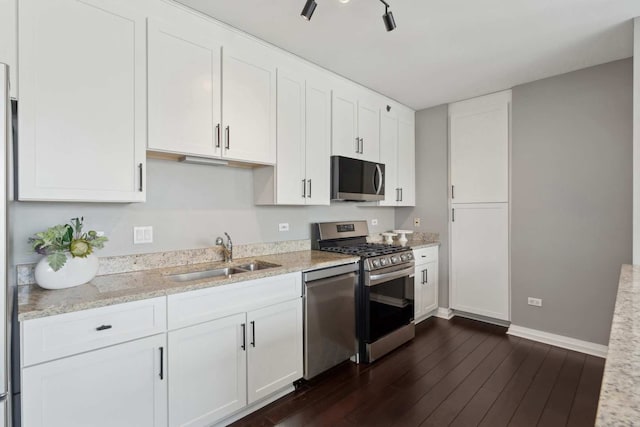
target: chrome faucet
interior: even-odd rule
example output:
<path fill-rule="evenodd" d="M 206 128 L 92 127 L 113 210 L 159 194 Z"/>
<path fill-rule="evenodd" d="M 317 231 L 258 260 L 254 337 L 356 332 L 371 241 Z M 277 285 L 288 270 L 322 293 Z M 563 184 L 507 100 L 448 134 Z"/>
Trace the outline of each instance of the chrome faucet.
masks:
<path fill-rule="evenodd" d="M 224 257 L 225 262 L 229 262 L 233 261 L 233 245 L 232 240 L 227 232 L 223 232 L 227 238 L 227 244 L 225 245 L 222 237 L 218 237 L 216 240 L 216 245 L 222 246 Z"/>

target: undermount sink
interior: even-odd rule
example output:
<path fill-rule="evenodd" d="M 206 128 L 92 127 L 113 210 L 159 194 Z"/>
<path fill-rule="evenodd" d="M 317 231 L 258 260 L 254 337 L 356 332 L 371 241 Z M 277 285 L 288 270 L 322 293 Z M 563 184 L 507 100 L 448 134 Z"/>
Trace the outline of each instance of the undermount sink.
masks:
<path fill-rule="evenodd" d="M 265 262 L 261 261 L 256 261 L 254 262 L 240 265 L 235 268 L 247 271 L 255 271 L 273 268 L 278 267 L 280 267 L 280 265 Z"/>
<path fill-rule="evenodd" d="M 169 275 L 168 277 L 175 282 L 183 282 L 199 280 L 208 278 L 223 277 L 228 277 L 234 274 L 239 274 L 244 273 L 277 267 L 281 267 L 279 265 L 258 261 L 237 266 L 185 273 Z"/>

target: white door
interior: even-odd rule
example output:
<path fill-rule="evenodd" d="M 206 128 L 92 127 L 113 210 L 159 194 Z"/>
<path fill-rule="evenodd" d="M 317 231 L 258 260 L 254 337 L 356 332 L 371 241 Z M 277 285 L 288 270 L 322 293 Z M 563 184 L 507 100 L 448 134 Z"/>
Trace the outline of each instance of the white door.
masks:
<path fill-rule="evenodd" d="M 414 121 L 409 121 L 401 118 L 399 121 L 398 164 L 398 185 L 400 189 L 400 199 L 397 206 L 415 206 L 415 170 L 416 166 L 415 147 L 415 125 Z"/>
<path fill-rule="evenodd" d="M 360 139 L 360 153 L 363 160 L 374 162 L 379 162 L 380 158 L 380 108 L 376 106 L 365 103 L 367 102 L 360 101 L 358 104 L 358 135 Z"/>
<path fill-rule="evenodd" d="M 246 406 L 246 354 L 247 335 L 246 315 L 243 313 L 169 332 L 169 352 L 168 365 L 170 374 L 169 397 L 169 426 L 199 426 L 212 424 Z"/>
<path fill-rule="evenodd" d="M 127 1 L 71 0 L 25 0 L 20 2 L 19 25 L 19 52 L 20 110 L 19 123 L 20 145 L 18 167 L 19 200 L 87 201 L 132 202 L 145 200 L 146 118 L 146 43 L 145 16 Z"/>
<path fill-rule="evenodd" d="M 161 426 L 167 424 L 167 402 L 166 335 L 162 334 L 25 368 L 22 372 L 22 425 L 26 427 L 66 427 Z"/>
<path fill-rule="evenodd" d="M 508 194 L 509 122 L 511 91 L 500 93 L 451 104 L 449 108 L 450 134 L 452 199 L 453 203 L 477 203 L 508 202 Z"/>
<path fill-rule="evenodd" d="M 432 261 L 422 266 L 425 271 L 425 281 L 422 285 L 422 290 L 421 294 L 422 298 L 421 302 L 422 306 L 422 310 L 425 315 L 438 308 L 438 261 Z"/>
<path fill-rule="evenodd" d="M 276 68 L 268 56 L 267 48 L 259 46 L 241 48 L 225 45 L 223 52 L 223 142 L 223 156 L 229 159 L 273 165 L 276 161 Z"/>
<path fill-rule="evenodd" d="M 277 204 L 296 205 L 304 205 L 308 196 L 305 172 L 305 83 L 304 76 L 278 68 L 277 97 L 277 162 L 276 169 L 277 191 Z"/>
<path fill-rule="evenodd" d="M 165 22 L 150 19 L 148 23 L 148 149 L 200 156 L 217 157 L 221 156 L 221 46 L 208 34 L 197 28 L 197 22 L 191 27 L 173 25 Z"/>
<path fill-rule="evenodd" d="M 379 203 L 382 206 L 396 206 L 400 199 L 400 189 L 398 183 L 398 123 L 398 119 L 395 114 L 383 112 L 381 116 L 380 137 L 380 163 L 385 164 L 385 199 Z"/>
<path fill-rule="evenodd" d="M 297 299 L 247 313 L 248 327 L 248 400 L 249 404 L 253 403 L 286 386 L 303 377 L 303 364 L 302 299 Z"/>
<path fill-rule="evenodd" d="M 509 305 L 509 248 L 508 227 L 509 223 L 508 204 L 504 203 L 497 204 L 479 204 L 453 205 L 451 229 L 451 308 L 462 311 L 504 320 L 510 320 Z"/>
<path fill-rule="evenodd" d="M 353 158 L 360 158 L 360 144 L 357 133 L 358 117 L 358 105 L 357 98 L 346 92 L 334 90 L 332 98 L 332 155 L 336 155 Z"/>
<path fill-rule="evenodd" d="M 306 205 L 330 205 L 330 181 L 331 131 L 331 90 L 328 84 L 319 80 L 307 79 L 306 86 L 306 161 L 307 197 Z"/>

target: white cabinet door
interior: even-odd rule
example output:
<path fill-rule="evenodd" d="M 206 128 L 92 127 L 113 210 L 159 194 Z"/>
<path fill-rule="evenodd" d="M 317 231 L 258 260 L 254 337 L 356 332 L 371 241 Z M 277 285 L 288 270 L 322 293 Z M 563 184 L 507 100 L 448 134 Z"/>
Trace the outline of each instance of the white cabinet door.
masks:
<path fill-rule="evenodd" d="M 398 134 L 399 132 L 398 143 L 398 186 L 400 189 L 400 199 L 397 206 L 415 206 L 415 169 L 416 165 L 415 148 L 415 122 L 402 119 L 399 120 Z"/>
<path fill-rule="evenodd" d="M 149 131 L 148 146 L 150 150 L 163 151 L 200 156 L 219 157 L 221 153 L 221 46 L 213 41 L 212 36 L 199 30 L 194 26 L 190 27 L 174 25 L 160 21 L 150 19 L 148 23 L 148 127 Z"/>
<path fill-rule="evenodd" d="M 477 203 L 508 202 L 509 182 L 509 121 L 511 92 L 507 91 L 452 104 L 449 108 L 451 164 L 451 180 L 454 203 Z"/>
<path fill-rule="evenodd" d="M 168 364 L 170 375 L 169 398 L 169 426 L 199 426 L 212 424 L 246 406 L 246 315 L 242 313 L 175 331 L 169 332 L 169 352 Z"/>
<path fill-rule="evenodd" d="M 400 197 L 400 191 L 398 183 L 398 135 L 398 119 L 396 115 L 384 112 L 381 117 L 380 136 L 380 162 L 385 165 L 385 199 L 379 203 L 383 206 L 395 206 L 399 203 Z"/>
<path fill-rule="evenodd" d="M 360 154 L 360 145 L 357 132 L 358 120 L 358 102 L 356 97 L 342 91 L 334 90 L 332 98 L 332 155 L 344 156 L 354 158 L 359 158 Z"/>
<path fill-rule="evenodd" d="M 358 106 L 358 135 L 360 139 L 360 158 L 367 161 L 375 162 L 379 162 L 380 158 L 380 108 L 376 106 L 370 105 L 363 101 L 359 101 Z"/>
<path fill-rule="evenodd" d="M 306 205 L 330 205 L 330 167 L 331 145 L 331 90 L 328 84 L 322 81 L 313 79 L 307 79 L 306 84 L 306 162 L 307 196 Z"/>
<path fill-rule="evenodd" d="M 454 205 L 452 210 L 451 239 L 451 308 L 462 311 L 509 321 L 509 249 L 508 228 L 509 222 L 508 203 L 497 204 L 478 204 Z"/>
<path fill-rule="evenodd" d="M 19 24 L 20 94 L 18 183 L 20 200 L 132 202 L 145 200 L 144 176 L 146 140 L 146 43 L 145 16 L 123 0 L 20 0 Z"/>
<path fill-rule="evenodd" d="M 259 46 L 241 48 L 225 45 L 223 52 L 223 98 L 224 142 L 223 156 L 231 160 L 235 160 L 267 164 L 274 164 L 276 160 L 276 69 L 268 54 L 267 48 Z"/>
<path fill-rule="evenodd" d="M 294 382 L 303 376 L 303 364 L 302 299 L 297 299 L 247 313 L 247 318 L 249 327 L 248 334 L 248 400 L 250 404 Z"/>
<path fill-rule="evenodd" d="M 167 425 L 167 379 L 164 359 L 166 355 L 166 336 L 162 334 L 26 368 L 22 372 L 22 422 L 24 427 L 55 427 L 114 426 L 149 427 Z"/>
<path fill-rule="evenodd" d="M 277 163 L 276 168 L 277 204 L 296 205 L 305 205 L 307 196 L 307 189 L 305 171 L 305 80 L 303 76 L 280 69 L 278 69 L 277 124 Z"/>
<path fill-rule="evenodd" d="M 18 2 L 15 0 L 0 0 L 0 62 L 9 65 L 10 71 L 10 96 L 17 99 L 17 8 Z"/>
<path fill-rule="evenodd" d="M 432 261 L 422 266 L 425 271 L 425 281 L 422 285 L 422 290 L 421 294 L 422 298 L 421 302 L 422 306 L 422 310 L 425 315 L 438 308 L 438 260 Z"/>

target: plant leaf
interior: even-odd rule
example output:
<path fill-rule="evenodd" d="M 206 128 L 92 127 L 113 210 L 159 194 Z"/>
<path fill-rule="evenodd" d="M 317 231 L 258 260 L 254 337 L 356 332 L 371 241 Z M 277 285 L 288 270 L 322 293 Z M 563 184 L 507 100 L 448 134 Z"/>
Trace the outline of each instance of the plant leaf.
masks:
<path fill-rule="evenodd" d="M 47 260 L 49 265 L 54 271 L 58 271 L 59 270 L 63 267 L 66 262 L 66 257 L 64 253 L 60 252 L 56 252 L 47 256 Z"/>

